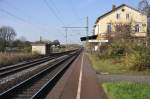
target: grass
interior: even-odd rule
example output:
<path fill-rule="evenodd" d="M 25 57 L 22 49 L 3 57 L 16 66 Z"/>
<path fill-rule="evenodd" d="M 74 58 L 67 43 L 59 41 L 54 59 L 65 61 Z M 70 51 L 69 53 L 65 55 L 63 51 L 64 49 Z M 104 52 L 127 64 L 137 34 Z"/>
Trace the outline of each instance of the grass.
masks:
<path fill-rule="evenodd" d="M 24 53 L 0 53 L 0 66 L 10 65 L 13 64 L 23 61 L 35 58 L 39 56 L 38 54 Z"/>
<path fill-rule="evenodd" d="M 103 73 L 116 74 L 120 74 L 135 75 L 150 75 L 150 69 L 148 69 L 144 71 L 138 71 L 129 69 L 129 67 L 124 65 L 121 61 L 121 59 L 109 59 L 111 58 L 107 59 L 100 59 L 95 55 L 88 54 L 90 60 L 91 60 L 93 68 L 95 69 L 97 73 Z"/>
<path fill-rule="evenodd" d="M 142 84 L 140 83 L 136 83 L 118 82 L 116 83 L 105 83 L 104 82 L 103 87 L 109 99 L 150 99 L 150 84 L 146 83 Z"/>
<path fill-rule="evenodd" d="M 126 67 L 122 64 L 118 62 L 118 63 L 114 61 L 116 60 L 111 59 L 107 59 L 103 60 L 105 59 L 100 59 L 95 55 L 89 55 L 89 57 L 92 63 L 94 69 L 98 72 L 106 72 L 112 74 L 119 74 L 127 72 L 128 68 L 127 70 L 127 67 Z"/>

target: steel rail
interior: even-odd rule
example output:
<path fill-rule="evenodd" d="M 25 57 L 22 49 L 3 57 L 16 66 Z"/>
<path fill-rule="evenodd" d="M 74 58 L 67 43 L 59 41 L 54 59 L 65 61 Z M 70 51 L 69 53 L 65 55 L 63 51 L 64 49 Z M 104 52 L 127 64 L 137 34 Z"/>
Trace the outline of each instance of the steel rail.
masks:
<path fill-rule="evenodd" d="M 51 91 L 54 86 L 55 84 L 56 86 L 56 84 L 59 79 L 60 78 L 61 78 L 67 69 L 68 67 L 69 69 L 69 65 L 73 62 L 76 57 L 75 55 L 72 59 L 71 58 L 67 65 L 60 69 L 47 83 L 43 85 L 43 86 L 38 92 L 33 95 L 30 99 L 41 99 L 41 98 L 46 96 L 48 93 L 49 92 Z"/>
<path fill-rule="evenodd" d="M 0 78 L 3 78 L 10 75 L 15 74 L 16 74 L 16 73 L 29 68 L 32 67 L 37 66 L 41 64 L 51 60 L 55 58 L 46 58 L 48 59 L 43 59 L 36 62 L 29 63 L 25 65 L 18 67 L 19 66 L 15 67 L 6 69 L 4 71 L 0 71 Z"/>
<path fill-rule="evenodd" d="M 61 67 L 61 70 L 57 70 L 60 72 L 56 72 L 56 74 L 48 81 L 49 83 L 46 83 L 46 85 L 44 81 L 44 86 L 48 86 L 50 82 L 53 81 L 55 80 L 53 79 L 59 77 L 56 75 L 60 75 L 61 72 L 65 70 L 65 69 L 71 62 L 71 60 L 72 62 L 74 58 L 75 60 L 76 53 L 72 53 L 74 54 L 71 54 L 65 57 L 60 58 L 57 60 L 56 61 L 53 65 L 37 74 L 24 81 L 19 84 L 18 84 L 6 91 L 0 94 L 0 98 L 3 99 L 5 98 L 10 99 L 7 97 L 14 95 L 17 89 L 19 90 L 20 89 L 23 87 L 27 86 L 27 88 L 29 84 L 31 84 L 37 80 L 42 79 L 42 77 L 43 77 L 48 74 L 52 72 L 53 70 L 58 69 L 55 67 Z M 39 97 L 39 93 L 44 92 L 42 91 L 46 88 L 44 87 L 43 87 L 35 94 L 34 94 L 32 98 L 34 98 Z"/>
<path fill-rule="evenodd" d="M 1 68 L 0 69 L 0 79 L 1 79 L 10 75 L 15 74 L 13 73 L 17 74 L 15 73 L 22 71 L 31 67 L 33 67 L 41 64 L 47 62 L 51 60 L 59 57 L 60 56 L 73 52 L 74 51 L 67 51 L 69 52 L 64 52 L 60 53 L 52 54 L 52 56 L 48 56 L 41 58 L 31 61 L 26 62 L 26 63 L 15 65 L 5 67 Z"/>
<path fill-rule="evenodd" d="M 27 60 L 22 62 L 20 62 L 16 64 L 3 66 L 0 67 L 0 70 L 3 70 L 4 68 L 4 70 L 8 68 L 19 66 L 20 66 L 30 63 L 35 62 L 44 58 L 50 57 L 48 56 L 50 55 L 46 56 L 45 56 L 31 60 Z"/>
<path fill-rule="evenodd" d="M 49 58 L 52 58 L 50 56 L 46 56 L 46 57 L 39 58 L 34 60 L 25 61 L 17 64 L 5 66 L 0 68 L 0 72 L 2 71 L 6 71 L 5 70 L 18 67 L 29 64 L 42 60 Z"/>
<path fill-rule="evenodd" d="M 25 65 L 39 61 L 43 59 L 54 57 L 58 57 L 64 55 L 75 51 L 76 50 L 73 50 L 64 52 L 53 53 L 49 54 L 44 56 L 45 57 L 37 58 L 38 59 L 24 61 L 13 65 L 9 65 L 1 67 L 0 68 L 0 72 L 8 69 L 11 68 L 19 67 L 20 66 Z"/>

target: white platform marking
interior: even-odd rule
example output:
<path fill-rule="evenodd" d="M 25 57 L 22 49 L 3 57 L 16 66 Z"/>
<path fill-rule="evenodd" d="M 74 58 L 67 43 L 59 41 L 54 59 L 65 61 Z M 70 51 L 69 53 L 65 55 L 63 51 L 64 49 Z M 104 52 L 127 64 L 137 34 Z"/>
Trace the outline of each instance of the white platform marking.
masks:
<path fill-rule="evenodd" d="M 78 87 L 76 99 L 80 99 L 81 97 L 81 88 L 82 80 L 83 68 L 83 63 L 84 59 L 83 61 L 84 57 L 84 52 L 82 56 L 81 66 L 79 79 Z"/>

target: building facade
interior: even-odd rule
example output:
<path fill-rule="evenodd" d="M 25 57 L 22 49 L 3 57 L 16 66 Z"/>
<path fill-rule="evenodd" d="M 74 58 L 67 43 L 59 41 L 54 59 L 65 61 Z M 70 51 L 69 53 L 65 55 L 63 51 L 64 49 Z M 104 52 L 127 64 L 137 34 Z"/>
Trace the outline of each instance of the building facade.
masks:
<path fill-rule="evenodd" d="M 43 43 L 33 43 L 32 46 L 32 53 L 37 53 L 43 55 L 45 55 L 51 53 L 51 44 Z"/>
<path fill-rule="evenodd" d="M 112 10 L 108 12 L 97 18 L 97 19 L 94 26 L 94 34 L 91 36 L 85 37 L 81 37 L 81 41 L 87 41 L 87 39 L 89 43 L 93 43 L 90 45 L 95 45 L 91 48 L 93 48 L 93 50 L 98 50 L 100 46 L 110 43 L 111 43 L 111 39 L 117 34 L 116 30 L 117 31 L 121 33 L 122 33 L 121 30 L 123 29 L 122 26 L 125 26 L 124 30 L 125 28 L 126 30 L 126 25 L 128 29 L 130 25 L 130 32 L 125 32 L 128 33 L 135 38 L 145 39 L 147 35 L 148 25 L 148 20 L 146 15 L 142 13 L 138 10 L 132 7 L 125 4 L 123 4 L 117 7 L 113 5 Z M 120 29 L 116 28 L 119 27 L 120 27 Z"/>
<path fill-rule="evenodd" d="M 112 10 L 101 16 L 97 19 L 94 27 L 94 35 L 98 35 L 98 36 L 97 40 L 102 41 L 106 41 L 106 42 L 108 41 L 107 36 L 108 35 L 110 35 L 108 34 L 116 31 L 116 26 L 119 25 L 131 25 L 131 30 L 133 33 L 132 35 L 136 37 L 146 37 L 147 33 L 147 16 L 136 9 L 129 6 L 125 4 L 123 4 L 118 7 L 114 6 L 113 5 Z"/>

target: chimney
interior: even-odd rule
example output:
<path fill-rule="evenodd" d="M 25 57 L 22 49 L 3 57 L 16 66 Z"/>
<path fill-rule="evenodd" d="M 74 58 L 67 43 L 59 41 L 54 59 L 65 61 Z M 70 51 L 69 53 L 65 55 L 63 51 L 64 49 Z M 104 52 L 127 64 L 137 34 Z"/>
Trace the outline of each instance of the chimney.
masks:
<path fill-rule="evenodd" d="M 116 5 L 112 5 L 112 10 L 115 10 L 116 9 Z"/>

